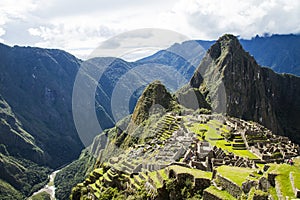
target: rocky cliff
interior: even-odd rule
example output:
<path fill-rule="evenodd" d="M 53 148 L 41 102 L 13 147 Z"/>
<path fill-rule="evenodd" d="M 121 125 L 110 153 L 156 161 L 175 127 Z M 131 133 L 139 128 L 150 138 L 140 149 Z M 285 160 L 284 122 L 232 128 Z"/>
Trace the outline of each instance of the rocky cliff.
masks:
<path fill-rule="evenodd" d="M 252 56 L 243 49 L 237 38 L 232 35 L 224 35 L 210 48 L 190 81 L 190 85 L 195 88 L 199 88 L 206 97 L 207 101 L 210 102 L 214 111 L 225 113 L 229 115 L 248 120 L 252 120 L 260 123 L 278 134 L 290 136 L 295 141 L 300 142 L 300 135 L 298 134 L 300 129 L 300 119 L 299 115 L 300 107 L 300 78 L 292 75 L 284 74 L 276 74 L 270 69 L 260 67 Z"/>

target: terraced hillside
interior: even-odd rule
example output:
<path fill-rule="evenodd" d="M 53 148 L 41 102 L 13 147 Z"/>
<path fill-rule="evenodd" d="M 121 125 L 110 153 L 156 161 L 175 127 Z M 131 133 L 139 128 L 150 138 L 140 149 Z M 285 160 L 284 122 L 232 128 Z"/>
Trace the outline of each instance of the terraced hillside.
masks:
<path fill-rule="evenodd" d="M 268 130 L 256 123 L 218 115 L 201 115 L 197 114 L 182 116 L 167 112 L 156 124 L 152 130 L 153 136 L 128 148 L 120 156 L 112 157 L 92 171 L 86 179 L 73 188 L 71 199 L 104 199 L 108 198 L 117 199 L 185 199 L 190 197 L 208 199 L 255 199 L 259 198 L 266 199 L 272 196 L 273 199 L 281 199 L 286 196 L 293 198 L 297 197 L 299 184 L 298 179 L 300 172 L 300 158 L 295 158 L 299 153 L 299 146 L 292 143 L 284 137 L 274 135 Z M 262 146 L 264 157 L 259 154 L 258 144 Z M 284 164 L 293 157 L 294 165 Z M 253 140 L 256 136 L 260 140 Z M 270 146 L 277 147 L 270 150 Z M 289 152 L 285 152 L 287 148 Z"/>

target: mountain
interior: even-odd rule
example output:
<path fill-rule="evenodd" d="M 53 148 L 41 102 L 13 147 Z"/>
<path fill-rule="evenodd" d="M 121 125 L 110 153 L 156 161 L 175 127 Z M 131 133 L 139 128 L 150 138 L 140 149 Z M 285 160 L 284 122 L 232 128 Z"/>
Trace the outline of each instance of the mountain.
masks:
<path fill-rule="evenodd" d="M 74 175 L 81 173 L 82 182 L 73 187 L 71 194 L 71 199 L 80 199 L 89 197 L 97 199 L 113 198 L 126 199 L 184 199 L 189 198 L 200 199 L 226 199 L 243 198 L 254 199 L 261 198 L 265 199 L 286 196 L 293 198 L 298 197 L 298 193 L 293 193 L 294 179 L 286 180 L 282 177 L 298 177 L 300 163 L 299 158 L 295 158 L 300 152 L 299 145 L 292 143 L 289 138 L 276 135 L 272 133 L 288 136 L 299 143 L 299 138 L 297 134 L 299 117 L 299 78 L 293 75 L 277 74 L 270 69 L 261 67 L 250 54 L 245 51 L 236 37 L 232 35 L 224 35 L 211 46 L 187 85 L 173 95 L 169 93 L 161 82 L 154 82 L 147 86 L 138 101 L 132 115 L 118 122 L 117 126 L 106 130 L 95 138 L 93 144 L 86 150 L 98 160 L 85 171 L 85 180 L 81 170 Z M 187 96 L 195 97 L 199 109 L 191 107 L 189 101 L 179 106 L 181 99 L 187 100 Z M 283 163 L 290 158 L 294 159 L 295 167 Z M 161 112 L 160 108 L 166 108 L 165 112 Z M 65 171 L 57 181 L 61 181 Z M 208 112 L 209 108 L 213 114 Z"/>
<path fill-rule="evenodd" d="M 300 46 L 299 48 L 300 40 L 300 35 L 295 35 L 291 34 L 287 35 L 280 35 L 277 34 L 269 36 L 261 37 L 257 36 L 249 40 L 245 40 L 241 39 L 240 42 L 246 51 L 250 52 L 251 56 L 252 54 L 256 60 L 260 65 L 269 67 L 278 73 L 288 73 L 300 76 L 300 60 L 298 55 L 300 54 Z"/>
<path fill-rule="evenodd" d="M 65 164 L 77 158 L 80 152 L 84 147 L 77 133 L 72 113 L 72 99 L 73 85 L 78 71 L 84 62 L 61 50 L 14 46 L 12 47 L 0 44 L 0 66 L 1 124 L 0 128 L 1 132 L 0 139 L 2 157 L 1 168 L 5 173 L 0 174 L 0 178 L 4 181 L 5 188 L 14 188 L 19 192 L 18 196 L 26 196 L 41 186 L 46 179 L 49 171 L 47 167 L 56 168 Z M 137 73 L 133 70 L 138 64 L 115 58 L 95 58 L 91 61 L 97 66 L 105 68 L 99 81 L 89 78 L 89 80 L 96 84 L 97 89 L 94 101 L 98 120 L 102 129 L 111 128 L 115 123 L 114 114 L 118 113 L 120 119 L 132 112 L 137 100 L 145 86 L 152 80 L 136 73 L 135 78 L 138 88 L 124 88 L 131 94 L 128 113 L 122 110 L 118 111 L 111 110 L 111 102 L 115 87 L 122 76 L 130 72 Z M 161 66 L 159 64 L 156 68 L 150 69 L 149 73 L 154 74 L 153 78 L 158 77 L 160 72 L 155 70 Z M 33 172 L 39 175 L 38 169 L 41 173 L 38 182 L 29 174 Z M 86 143 L 89 144 L 99 132 L 94 132 Z M 174 91 L 183 84 L 170 83 Z M 167 72 L 162 78 L 167 81 L 172 79 Z M 18 177 L 24 177 L 22 181 L 17 181 Z M 110 64 L 105 67 L 105 62 Z M 35 169 L 30 172 L 30 168 Z M 29 185 L 25 186 L 26 181 Z"/>
<path fill-rule="evenodd" d="M 0 69 L 0 93 L 3 98 L 9 105 L 16 119 L 15 128 L 10 128 L 15 135 L 20 135 L 27 144 L 35 145 L 35 147 L 21 145 L 22 141 L 18 142 L 18 140 L 12 136 L 7 135 L 1 139 L 1 143 L 8 145 L 8 150 L 19 151 L 23 151 L 20 155 L 39 164 L 47 165 L 53 168 L 60 166 L 76 158 L 79 154 L 83 146 L 79 139 L 73 122 L 71 106 L 73 83 L 78 69 L 80 65 L 80 61 L 73 56 L 61 50 L 54 50 L 26 47 L 12 47 L 0 45 L 1 58 Z M 24 137 L 25 133 L 31 136 Z"/>
<path fill-rule="evenodd" d="M 187 41 L 180 43 L 176 43 L 164 50 L 159 51 L 154 54 L 137 61 L 135 62 L 141 65 L 146 63 L 154 65 L 159 64 L 174 67 L 185 79 L 189 80 L 205 54 L 206 50 L 214 43 L 212 41 L 193 40 Z"/>
<path fill-rule="evenodd" d="M 174 106 L 172 102 L 174 100 L 171 95 L 167 90 L 164 85 L 162 85 L 160 81 L 156 81 L 150 84 L 149 84 L 142 94 L 137 103 L 133 113 L 132 116 L 132 121 L 135 125 L 139 125 L 144 121 L 150 117 L 152 111 L 153 112 L 157 112 L 160 110 L 156 110 L 154 109 L 158 109 L 167 110 L 165 111 L 171 110 Z"/>
<path fill-rule="evenodd" d="M 52 168 L 56 168 L 69 162 L 77 158 L 83 146 L 77 134 L 74 124 L 72 114 L 72 92 L 74 80 L 81 61 L 66 52 L 59 50 L 54 50 L 26 47 L 9 47 L 0 43 L 0 113 L 1 117 L 0 134 L 0 145 L 1 147 L 0 158 L 1 199 L 23 199 L 30 195 L 44 185 L 47 181 Z"/>
<path fill-rule="evenodd" d="M 288 73 L 300 76 L 300 60 L 298 55 L 300 54 L 300 35 L 281 35 L 275 34 L 275 35 L 259 37 L 259 36 L 249 39 L 239 39 L 239 41 L 245 50 L 249 52 L 261 66 L 268 67 L 279 73 Z M 179 44 L 175 44 L 166 50 L 162 50 L 148 57 L 141 59 L 141 62 L 160 63 L 175 66 L 177 70 L 182 70 L 185 77 L 190 78 L 199 64 L 205 53 L 216 41 L 195 40 L 191 40 Z M 191 65 L 187 66 L 187 60 Z"/>
<path fill-rule="evenodd" d="M 38 146 L 34 137 L 24 130 L 22 124 L 12 111 L 12 109 L 6 101 L 0 96 L 0 114 L 1 118 L 0 131 L 0 171 L 1 171 L 0 176 L 0 199 L 22 199 L 41 187 L 47 180 L 50 169 L 46 167 L 40 166 L 35 163 L 43 163 L 46 159 L 45 152 Z"/>
<path fill-rule="evenodd" d="M 0 95 L 1 133 L 0 137 L 1 151 L 1 169 L 4 173 L 0 173 L 1 187 L 11 191 L 11 195 L 17 198 L 28 195 L 46 180 L 49 171 L 47 167 L 56 168 L 69 162 L 76 158 L 84 146 L 77 134 L 72 113 L 72 94 L 74 81 L 78 71 L 84 62 L 63 51 L 28 47 L 11 47 L 0 44 Z M 300 141 L 297 133 L 299 129 L 298 78 L 290 75 L 278 75 L 265 68 L 259 68 L 257 63 L 236 44 L 232 47 L 239 58 L 232 61 L 225 51 L 232 52 L 231 47 L 225 47 L 221 41 L 220 46 L 221 50 L 215 46 L 210 56 L 215 64 L 202 77 L 195 74 L 191 83 L 192 88 L 184 88 L 171 98 L 191 109 L 204 108 L 197 113 L 206 113 L 210 109 L 221 112 L 223 107 L 229 115 L 260 122 L 276 133 L 290 136 L 295 141 Z M 148 84 L 159 78 L 168 90 L 175 91 L 183 86 L 193 75 L 196 67 L 203 57 L 205 51 L 215 41 L 188 41 L 181 44 L 176 44 L 151 56 L 135 62 L 129 62 L 116 58 L 95 58 L 91 60 L 100 68 L 107 67 L 99 80 L 91 79 L 97 87 L 95 98 L 91 104 L 95 104 L 97 117 L 103 130 L 114 126 L 117 121 L 133 112 L 138 99 Z M 250 40 L 239 40 L 245 49 L 257 59 L 260 65 L 269 66 L 279 72 L 298 73 L 299 35 L 275 35 L 268 37 L 257 37 Z M 136 141 L 131 135 L 123 144 L 124 128 L 128 126 L 129 116 L 118 124 L 117 132 L 111 131 L 104 131 L 101 135 L 97 136 L 91 146 L 91 151 L 100 156 L 104 150 L 107 156 L 123 152 L 117 149 L 106 148 L 109 136 L 117 141 L 117 147 L 128 146 Z M 77 167 L 81 166 L 81 173 L 74 182 L 83 180 L 85 173 L 97 160 L 93 158 L 86 156 L 84 151 L 79 162 L 73 163 L 70 177 L 74 175 Z M 130 94 L 126 110 L 122 107 L 125 101 L 119 105 L 120 101 L 116 103 L 119 107 L 112 107 L 111 103 L 118 97 L 123 101 L 125 92 Z M 145 127 L 138 126 L 135 133 L 145 135 L 151 132 Z M 139 114 L 135 115 L 142 125 L 144 120 L 154 120 L 154 115 L 147 119 Z M 91 143 L 98 132 L 92 132 L 86 144 Z M 223 91 L 227 92 L 225 98 L 218 99 L 218 94 Z M 129 87 L 122 87 L 123 83 L 129 82 L 134 83 Z M 243 86 L 234 85 L 234 81 L 239 81 Z M 255 80 L 252 86 L 245 80 Z M 230 73 L 237 73 L 240 75 L 229 77 Z M 39 181 L 32 175 L 39 173 Z M 221 104 L 225 99 L 229 104 Z M 234 66 L 231 71 L 227 65 Z M 115 92 L 117 87 L 122 93 Z M 249 72 L 249 77 L 243 76 Z M 239 91 L 245 91 L 242 96 Z M 240 65 L 247 66 L 239 69 Z M 108 67 L 102 63 L 109 63 Z M 240 105 L 235 107 L 237 101 Z M 190 101 L 191 97 L 196 99 Z"/>
<path fill-rule="evenodd" d="M 187 81 L 193 75 L 195 66 L 198 66 L 197 62 L 200 62 L 204 55 L 204 50 L 209 48 L 210 44 L 213 44 L 213 41 L 193 41 L 188 41 L 181 44 L 175 44 L 168 49 L 160 51 L 151 56 L 130 64 L 123 74 L 125 74 L 137 67 L 141 65 L 147 65 L 148 63 L 153 66 L 158 65 L 156 66 L 164 65 L 173 66 Z M 136 141 L 125 131 L 129 123 L 128 118 L 121 122 L 122 125 L 118 125 L 114 128 L 104 132 L 95 138 L 93 143 L 90 148 L 91 153 L 102 160 L 111 156 L 120 154 L 123 152 L 118 148 L 132 143 L 131 141 Z M 212 106 L 215 110 L 218 101 L 213 101 L 204 98 L 218 93 L 214 91 L 204 90 L 204 86 L 200 88 L 195 86 L 191 88 L 186 87 L 179 90 L 176 95 L 177 100 L 185 107 L 194 109 L 201 108 L 206 108 L 199 113 L 209 113 L 205 109 L 211 109 Z M 219 68 L 212 67 L 213 69 L 207 76 L 205 80 L 209 80 L 210 84 L 215 84 L 211 88 L 216 89 L 224 87 L 224 85 L 219 86 L 217 81 L 222 80 L 222 76 L 218 72 Z M 81 172 L 76 173 L 74 170 L 67 168 L 59 174 L 62 178 L 69 171 L 73 171 L 73 176 L 81 173 L 80 178 L 84 179 L 84 174 L 89 173 L 89 170 L 85 170 L 84 173 Z M 138 135 L 144 131 L 145 136 L 151 132 L 146 128 L 141 129 L 139 127 L 136 132 Z M 64 185 L 64 189 L 72 187 L 74 183 L 68 186 L 68 180 L 59 182 Z M 203 81 L 202 76 L 199 76 L 196 81 L 200 85 Z M 252 117 L 245 117 L 239 113 L 238 117 L 241 117 L 247 119 L 255 119 Z M 59 195 L 64 195 L 63 197 L 66 198 L 65 194 L 65 190 L 60 190 Z M 252 57 L 248 55 L 245 59 L 251 58 L 250 63 L 255 62 Z M 141 92 L 138 92 L 134 98 L 135 103 Z M 259 49 L 259 44 L 255 42 L 255 49 Z M 142 121 L 147 118 L 137 115 L 135 117 L 141 117 Z M 85 159 L 80 158 L 77 162 L 81 163 Z M 259 115 L 256 115 L 256 121 L 260 120 Z M 241 40 L 241 44 L 249 40 Z M 270 117 L 264 120 L 274 120 Z M 198 44 L 201 44 L 204 48 L 200 48 Z M 238 115 L 233 112 L 232 116 L 236 116 Z M 114 84 L 120 79 L 116 78 Z M 248 109 L 245 105 L 243 109 Z M 290 75 L 281 75 L 285 77 Z M 144 85 L 146 82 L 141 81 Z M 58 177 L 57 182 L 61 179 Z M 113 89 L 113 85 L 109 86 Z M 111 139 L 114 143 L 110 143 Z M 112 144 L 110 148 L 108 144 Z M 266 40 L 269 38 L 262 38 Z M 105 89 L 107 87 L 100 87 Z M 297 139 L 293 138 L 295 142 Z M 251 43 L 252 39 L 248 42 Z M 219 59 L 217 56 L 215 59 Z M 267 69 L 261 69 L 267 71 Z M 132 112 L 133 108 L 131 104 Z M 273 123 L 272 126 L 276 126 Z"/>
<path fill-rule="evenodd" d="M 208 99 L 216 112 L 222 112 L 232 116 L 247 120 L 252 120 L 260 123 L 271 130 L 276 134 L 288 136 L 298 143 L 300 143 L 300 135 L 298 134 L 300 129 L 300 119 L 299 115 L 300 107 L 300 79 L 296 76 L 285 74 L 277 74 L 270 69 L 260 67 L 252 56 L 244 50 L 237 38 L 231 35 L 225 35 L 218 40 L 208 51 L 197 70 L 190 81 L 190 85 L 195 88 L 199 88 L 202 92 L 206 94 L 206 99 Z"/>

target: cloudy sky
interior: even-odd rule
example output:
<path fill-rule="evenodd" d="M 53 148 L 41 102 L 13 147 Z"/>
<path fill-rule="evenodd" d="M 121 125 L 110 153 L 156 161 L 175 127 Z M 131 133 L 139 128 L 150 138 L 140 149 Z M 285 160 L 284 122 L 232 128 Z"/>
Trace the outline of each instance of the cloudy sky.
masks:
<path fill-rule="evenodd" d="M 103 41 L 124 32 L 136 29 L 145 28 L 161 28 L 178 32 L 192 39 L 216 39 L 224 33 L 232 33 L 243 38 L 250 38 L 256 35 L 262 35 L 265 33 L 277 34 L 300 33 L 300 1 L 296 0 L 250 0 L 246 1 L 232 0 L 155 0 L 148 1 L 144 0 L 53 0 L 0 0 L 0 42 L 10 45 L 21 45 L 63 49 L 72 53 L 80 57 L 87 55 Z"/>

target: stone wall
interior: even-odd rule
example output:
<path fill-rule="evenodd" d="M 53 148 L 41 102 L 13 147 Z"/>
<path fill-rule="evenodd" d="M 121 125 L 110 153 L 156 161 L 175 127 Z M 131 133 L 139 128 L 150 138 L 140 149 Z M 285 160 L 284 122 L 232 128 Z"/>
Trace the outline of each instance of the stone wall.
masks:
<path fill-rule="evenodd" d="M 207 167 L 205 166 L 200 162 L 195 161 L 191 161 L 191 164 L 192 166 L 197 168 L 198 169 L 205 171 L 207 170 Z"/>
<path fill-rule="evenodd" d="M 203 200 L 223 200 L 223 199 L 218 197 L 213 194 L 210 193 L 206 191 L 204 191 L 203 194 Z"/>
<path fill-rule="evenodd" d="M 211 184 L 210 180 L 205 178 L 195 178 L 194 180 L 195 184 L 195 188 L 202 190 L 203 190 L 209 187 Z"/>
<path fill-rule="evenodd" d="M 257 194 L 254 194 L 253 199 L 254 200 L 268 200 L 268 195 L 266 194 L 261 195 Z"/>
<path fill-rule="evenodd" d="M 290 176 L 290 180 L 294 193 L 296 198 L 300 198 L 300 191 L 298 187 L 297 189 L 295 185 L 294 184 L 294 179 L 292 171 L 289 176 Z"/>
<path fill-rule="evenodd" d="M 178 173 L 177 176 L 177 180 L 179 184 L 185 184 L 186 180 L 191 179 L 189 180 L 194 181 L 194 176 L 188 173 Z"/>
<path fill-rule="evenodd" d="M 242 193 L 242 189 L 237 185 L 231 181 L 226 178 L 222 177 L 221 175 L 217 174 L 217 179 L 218 179 L 221 186 L 230 194 L 236 198 L 239 198 L 240 197 Z"/>
<path fill-rule="evenodd" d="M 276 180 L 275 178 L 275 187 L 278 199 L 284 199 L 280 189 L 279 186 L 279 185 Z"/>

